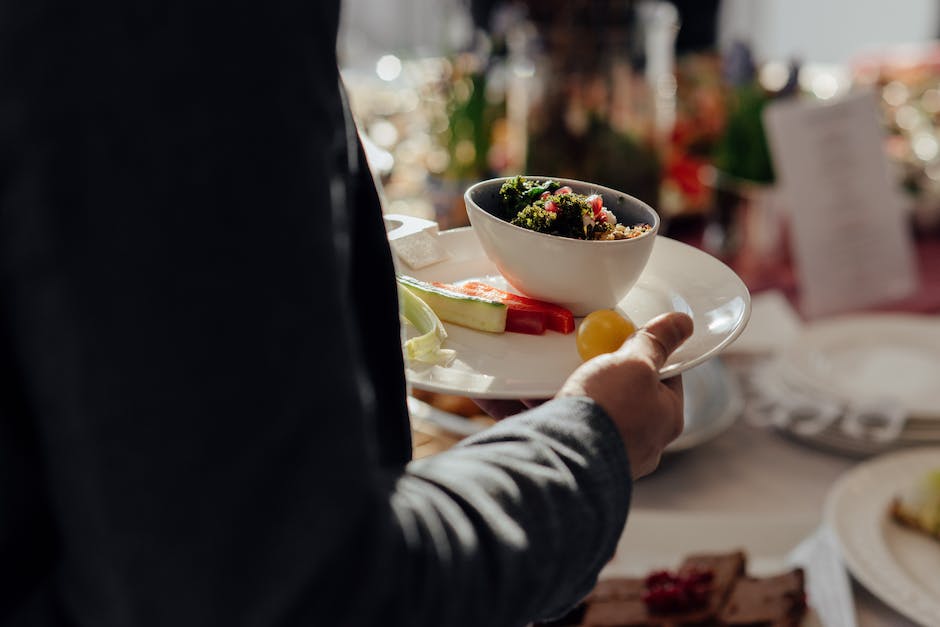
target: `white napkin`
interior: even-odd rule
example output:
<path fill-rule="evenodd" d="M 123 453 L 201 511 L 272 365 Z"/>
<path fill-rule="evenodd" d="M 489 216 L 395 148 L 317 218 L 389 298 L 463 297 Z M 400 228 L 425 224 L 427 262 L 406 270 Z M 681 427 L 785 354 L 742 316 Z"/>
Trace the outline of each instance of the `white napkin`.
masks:
<path fill-rule="evenodd" d="M 751 304 L 751 314 L 747 325 L 741 335 L 727 349 L 727 353 L 753 356 L 775 354 L 782 350 L 798 336 L 802 328 L 802 320 L 781 291 L 771 290 L 754 295 Z"/>
<path fill-rule="evenodd" d="M 868 455 L 888 450 L 904 443 L 900 441 L 907 423 L 908 415 L 900 405 L 894 402 L 860 403 L 839 400 L 810 387 L 786 361 L 776 358 L 753 364 L 744 376 L 750 398 L 744 417 L 750 424 L 761 427 L 771 426 L 807 440 L 854 455 Z"/>
<path fill-rule="evenodd" d="M 815 611 L 824 627 L 857 627 L 857 620 L 850 579 L 841 558 L 836 540 L 829 528 L 823 525 L 791 551 L 787 559 L 789 565 L 803 567 L 806 578 L 806 587 L 808 602 Z"/>

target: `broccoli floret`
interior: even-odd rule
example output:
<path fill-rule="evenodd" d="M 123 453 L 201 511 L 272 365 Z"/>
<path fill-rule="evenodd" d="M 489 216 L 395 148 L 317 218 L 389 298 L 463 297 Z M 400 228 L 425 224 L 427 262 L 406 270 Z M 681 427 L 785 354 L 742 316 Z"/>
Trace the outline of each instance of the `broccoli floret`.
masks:
<path fill-rule="evenodd" d="M 590 205 L 583 197 L 573 194 L 551 195 L 545 199 L 540 199 L 522 209 L 511 221 L 512 224 L 547 234 L 578 239 L 585 239 L 594 232 L 589 233 L 585 226 L 583 217 L 591 214 L 592 210 Z M 556 208 L 555 212 L 547 211 L 545 207 L 548 202 L 552 202 Z"/>
<path fill-rule="evenodd" d="M 501 187 L 499 193 L 501 216 L 504 219 L 510 220 L 528 206 L 539 200 L 543 192 L 553 192 L 561 187 L 558 182 L 551 180 L 540 182 L 528 179 L 520 175 L 507 180 Z"/>
<path fill-rule="evenodd" d="M 585 227 L 585 239 L 603 239 L 604 235 L 614 230 L 614 225 L 606 222 L 595 222 L 594 224 Z"/>
<path fill-rule="evenodd" d="M 511 220 L 511 224 L 532 230 L 545 233 L 550 233 L 557 218 L 557 214 L 544 210 L 544 202 L 539 203 L 527 206 L 522 210 Z"/>
<path fill-rule="evenodd" d="M 530 197 L 534 192 L 538 197 L 545 191 L 554 192 L 562 187 L 560 183 L 556 181 L 552 180 L 545 180 L 540 185 L 534 186 L 533 185 L 533 189 L 529 191 Z M 537 191 L 534 188 L 539 187 Z"/>
<path fill-rule="evenodd" d="M 557 217 L 550 234 L 577 239 L 586 239 L 587 235 L 583 217 L 593 215 L 591 206 L 584 197 L 576 194 L 560 194 L 548 197 L 543 203 L 550 201 L 554 203 L 557 209 Z"/>
<path fill-rule="evenodd" d="M 499 192 L 500 206 L 504 219 L 510 219 L 518 213 L 524 207 L 529 204 L 525 195 L 528 188 L 526 179 L 521 176 L 515 176 L 504 183 L 501 187 Z"/>

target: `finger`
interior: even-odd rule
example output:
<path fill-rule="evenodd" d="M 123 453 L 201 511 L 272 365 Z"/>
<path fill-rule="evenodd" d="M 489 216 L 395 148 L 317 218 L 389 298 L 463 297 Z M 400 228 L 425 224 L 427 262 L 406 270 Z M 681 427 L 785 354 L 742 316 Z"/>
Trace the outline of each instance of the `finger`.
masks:
<path fill-rule="evenodd" d="M 673 441 L 681 435 L 684 429 L 685 424 L 683 386 L 681 376 L 676 376 L 660 381 L 667 388 L 677 401 L 681 410 L 676 414 L 675 427 L 669 438 L 670 442 Z"/>
<path fill-rule="evenodd" d="M 667 379 L 663 379 L 661 382 L 674 393 L 677 397 L 682 398 L 683 396 L 683 391 L 682 376 L 674 376 Z"/>
<path fill-rule="evenodd" d="M 508 416 L 516 414 L 527 409 L 526 405 L 521 401 L 517 400 L 489 399 L 472 399 L 482 410 L 495 419 L 502 419 Z"/>
<path fill-rule="evenodd" d="M 547 399 L 522 399 L 521 402 L 525 407 L 530 409 L 538 406 L 546 402 Z"/>
<path fill-rule="evenodd" d="M 621 350 L 626 350 L 632 353 L 646 356 L 656 370 L 661 369 L 665 364 L 669 356 L 687 339 L 691 336 L 693 329 L 692 319 L 687 314 L 676 312 L 671 312 L 657 317 L 636 331 L 624 344 Z"/>
<path fill-rule="evenodd" d="M 662 453 L 658 452 L 644 467 L 640 468 L 633 478 L 637 479 L 650 474 L 657 469 L 661 462 Z"/>

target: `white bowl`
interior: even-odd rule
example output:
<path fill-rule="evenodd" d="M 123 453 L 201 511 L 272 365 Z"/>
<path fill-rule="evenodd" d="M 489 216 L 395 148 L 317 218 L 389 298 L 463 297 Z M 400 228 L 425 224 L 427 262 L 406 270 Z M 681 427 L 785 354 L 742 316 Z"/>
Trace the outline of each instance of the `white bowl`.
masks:
<path fill-rule="evenodd" d="M 605 206 L 615 214 L 619 222 L 628 226 L 643 223 L 650 224 L 651 230 L 636 238 L 620 240 L 581 240 L 541 233 L 513 225 L 497 216 L 500 187 L 511 177 L 504 177 L 478 182 L 466 190 L 464 197 L 469 219 L 485 253 L 493 262 L 510 285 L 528 296 L 565 306 L 579 317 L 599 309 L 614 308 L 628 293 L 642 273 L 651 254 L 660 223 L 659 215 L 647 204 L 627 194 L 595 184 L 560 178 L 525 175 L 529 179 L 541 180 L 550 179 L 571 187 L 574 192 L 587 195 L 597 193 L 603 197 Z"/>

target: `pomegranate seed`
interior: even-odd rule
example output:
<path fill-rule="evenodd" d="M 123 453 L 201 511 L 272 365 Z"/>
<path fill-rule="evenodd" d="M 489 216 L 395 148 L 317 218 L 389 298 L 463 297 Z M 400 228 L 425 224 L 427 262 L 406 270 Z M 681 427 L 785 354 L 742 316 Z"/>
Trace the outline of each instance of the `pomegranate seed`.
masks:
<path fill-rule="evenodd" d="M 599 217 L 604 207 L 603 204 L 603 199 L 599 194 L 594 194 L 587 197 L 586 199 L 591 205 L 592 209 L 595 219 Z"/>

